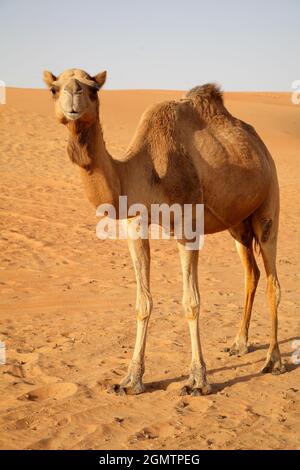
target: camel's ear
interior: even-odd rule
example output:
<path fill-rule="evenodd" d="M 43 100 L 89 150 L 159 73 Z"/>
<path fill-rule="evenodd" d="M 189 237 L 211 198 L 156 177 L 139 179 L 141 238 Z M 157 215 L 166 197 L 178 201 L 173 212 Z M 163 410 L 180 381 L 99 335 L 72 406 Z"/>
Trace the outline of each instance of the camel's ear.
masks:
<path fill-rule="evenodd" d="M 44 71 L 43 74 L 43 80 L 45 84 L 49 87 L 51 87 L 53 83 L 57 78 L 52 73 L 48 71 Z"/>
<path fill-rule="evenodd" d="M 93 77 L 93 79 L 97 84 L 99 88 L 100 89 L 104 84 L 106 80 L 107 73 L 108 72 L 104 71 L 100 73 L 99 73 Z"/>

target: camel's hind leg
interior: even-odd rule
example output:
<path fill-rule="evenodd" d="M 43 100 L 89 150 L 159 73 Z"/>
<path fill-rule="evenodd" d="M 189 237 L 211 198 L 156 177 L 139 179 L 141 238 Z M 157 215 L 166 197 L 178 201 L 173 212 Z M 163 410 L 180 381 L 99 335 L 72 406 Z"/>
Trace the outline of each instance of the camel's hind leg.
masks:
<path fill-rule="evenodd" d="M 269 348 L 266 361 L 262 369 L 262 373 L 271 372 L 276 375 L 284 372 L 285 368 L 282 362 L 277 338 L 278 330 L 278 316 L 277 312 L 280 299 L 280 287 L 277 275 L 276 266 L 277 239 L 278 231 L 279 207 L 279 200 L 278 187 L 276 184 L 274 193 L 268 199 L 252 216 L 252 226 L 261 250 L 267 277 L 267 296 L 271 318 L 271 336 Z"/>
<path fill-rule="evenodd" d="M 234 237 L 237 249 L 239 255 L 245 271 L 245 300 L 242 319 L 241 320 L 241 324 L 233 345 L 229 350 L 230 355 L 242 355 L 248 353 L 248 334 L 254 298 L 260 275 L 260 272 L 256 263 L 253 251 L 253 232 L 251 224 L 249 220 L 246 221 L 230 230 L 231 235 Z"/>

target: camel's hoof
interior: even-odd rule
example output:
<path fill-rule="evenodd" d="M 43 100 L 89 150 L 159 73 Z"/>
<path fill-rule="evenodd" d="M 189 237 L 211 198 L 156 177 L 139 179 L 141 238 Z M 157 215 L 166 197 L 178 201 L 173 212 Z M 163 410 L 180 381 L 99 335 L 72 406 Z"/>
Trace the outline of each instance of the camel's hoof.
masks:
<path fill-rule="evenodd" d="M 120 396 L 125 395 L 137 395 L 143 393 L 145 390 L 145 386 L 141 383 L 140 383 L 130 386 L 123 386 L 118 384 L 114 384 L 107 392 L 112 393 Z"/>
<path fill-rule="evenodd" d="M 192 386 L 194 387 L 192 387 L 188 385 L 183 386 L 180 391 L 180 395 L 183 396 L 189 395 L 192 396 L 198 396 L 207 395 L 211 393 L 212 392 L 212 388 L 210 384 L 208 383 L 207 383 L 200 387 Z"/>
<path fill-rule="evenodd" d="M 118 384 L 114 384 L 108 389 L 108 393 L 112 394 L 121 395 L 126 395 L 126 391 L 124 387 L 123 387 Z"/>
<path fill-rule="evenodd" d="M 275 362 L 271 359 L 269 359 L 261 370 L 262 375 L 263 374 L 272 373 L 272 375 L 280 375 L 286 372 L 286 368 L 284 364 L 276 362 Z"/>
<path fill-rule="evenodd" d="M 248 346 L 244 344 L 242 345 L 238 345 L 235 343 L 229 348 L 225 348 L 224 351 L 229 353 L 229 356 L 242 356 L 248 353 L 249 352 L 249 348 Z"/>
<path fill-rule="evenodd" d="M 230 356 L 237 356 L 239 357 L 244 355 L 248 353 L 249 351 L 249 350 L 248 346 L 244 346 L 242 347 L 238 347 L 240 348 L 234 347 L 230 348 L 229 353 Z"/>

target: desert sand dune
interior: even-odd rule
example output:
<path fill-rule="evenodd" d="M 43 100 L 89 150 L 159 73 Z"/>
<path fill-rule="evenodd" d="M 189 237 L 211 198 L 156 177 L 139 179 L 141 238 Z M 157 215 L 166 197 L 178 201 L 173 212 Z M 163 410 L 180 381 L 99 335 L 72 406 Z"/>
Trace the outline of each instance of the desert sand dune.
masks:
<path fill-rule="evenodd" d="M 190 346 L 188 327 L 181 308 L 181 276 L 176 244 L 172 241 L 152 241 L 152 286 L 154 305 L 148 336 L 145 380 L 147 393 L 137 396 L 115 396 L 107 393 L 107 388 L 122 377 L 128 366 L 135 338 L 135 281 L 126 241 L 99 241 L 94 233 L 97 219 L 84 194 L 76 167 L 71 164 L 66 153 L 67 132 L 54 118 L 51 100 L 46 90 L 7 89 L 7 104 L 0 107 L 1 223 L 1 259 L 0 282 L 1 297 L 0 340 L 7 344 L 7 364 L 0 366 L 0 449 L 159 449 L 275 449 L 300 448 L 300 366 L 292 362 L 292 341 L 300 339 L 299 238 L 300 106 L 292 105 L 289 94 L 281 93 L 227 93 L 224 98 L 231 113 L 253 125 L 264 139 L 276 162 L 281 190 L 281 214 L 278 250 L 278 272 L 282 290 L 280 313 L 280 347 L 288 372 L 278 377 L 258 374 L 268 348 L 269 320 L 265 297 L 266 282 L 263 268 L 255 301 L 250 336 L 253 351 L 242 357 L 230 357 L 222 349 L 231 344 L 237 331 L 243 303 L 243 271 L 231 237 L 226 233 L 206 237 L 199 264 L 200 286 L 202 296 L 201 333 L 210 382 L 214 385 L 214 394 L 202 397 L 179 397 L 178 392 L 188 373 Z M 101 113 L 106 142 L 112 154 L 121 156 L 129 142 L 141 114 L 149 104 L 166 99 L 181 97 L 182 91 L 101 91 Z"/>

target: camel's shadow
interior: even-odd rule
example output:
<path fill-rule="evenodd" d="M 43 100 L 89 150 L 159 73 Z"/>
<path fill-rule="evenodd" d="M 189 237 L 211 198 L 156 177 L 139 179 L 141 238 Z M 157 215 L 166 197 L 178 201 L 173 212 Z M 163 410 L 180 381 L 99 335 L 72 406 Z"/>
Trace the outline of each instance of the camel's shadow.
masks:
<path fill-rule="evenodd" d="M 247 382 L 252 379 L 255 378 L 259 377 L 263 374 L 259 371 L 258 372 L 242 376 L 236 377 L 230 380 L 223 382 L 218 382 L 213 384 L 213 393 L 216 393 L 226 388 L 229 388 L 234 385 L 240 383 Z M 300 366 L 300 364 L 295 364 L 285 363 L 286 370 L 286 374 L 297 368 Z M 287 354 L 283 355 L 282 353 L 282 357 L 287 356 Z M 256 361 L 256 363 L 260 362 L 264 362 L 262 361 Z"/>
<path fill-rule="evenodd" d="M 165 379 L 158 381 L 149 382 L 145 384 L 147 394 L 148 393 L 152 393 L 158 390 L 167 390 L 169 386 L 173 383 L 179 382 L 183 382 L 188 379 L 188 375 L 184 375 L 180 376 L 177 376 L 179 377 Z"/>
<path fill-rule="evenodd" d="M 254 352 L 260 350 L 268 349 L 269 345 L 267 342 L 266 344 L 256 345 L 251 345 L 249 351 L 250 352 Z M 299 335 L 298 337 L 294 337 L 287 339 L 279 341 L 279 345 L 294 341 L 295 340 L 299 340 Z"/>

